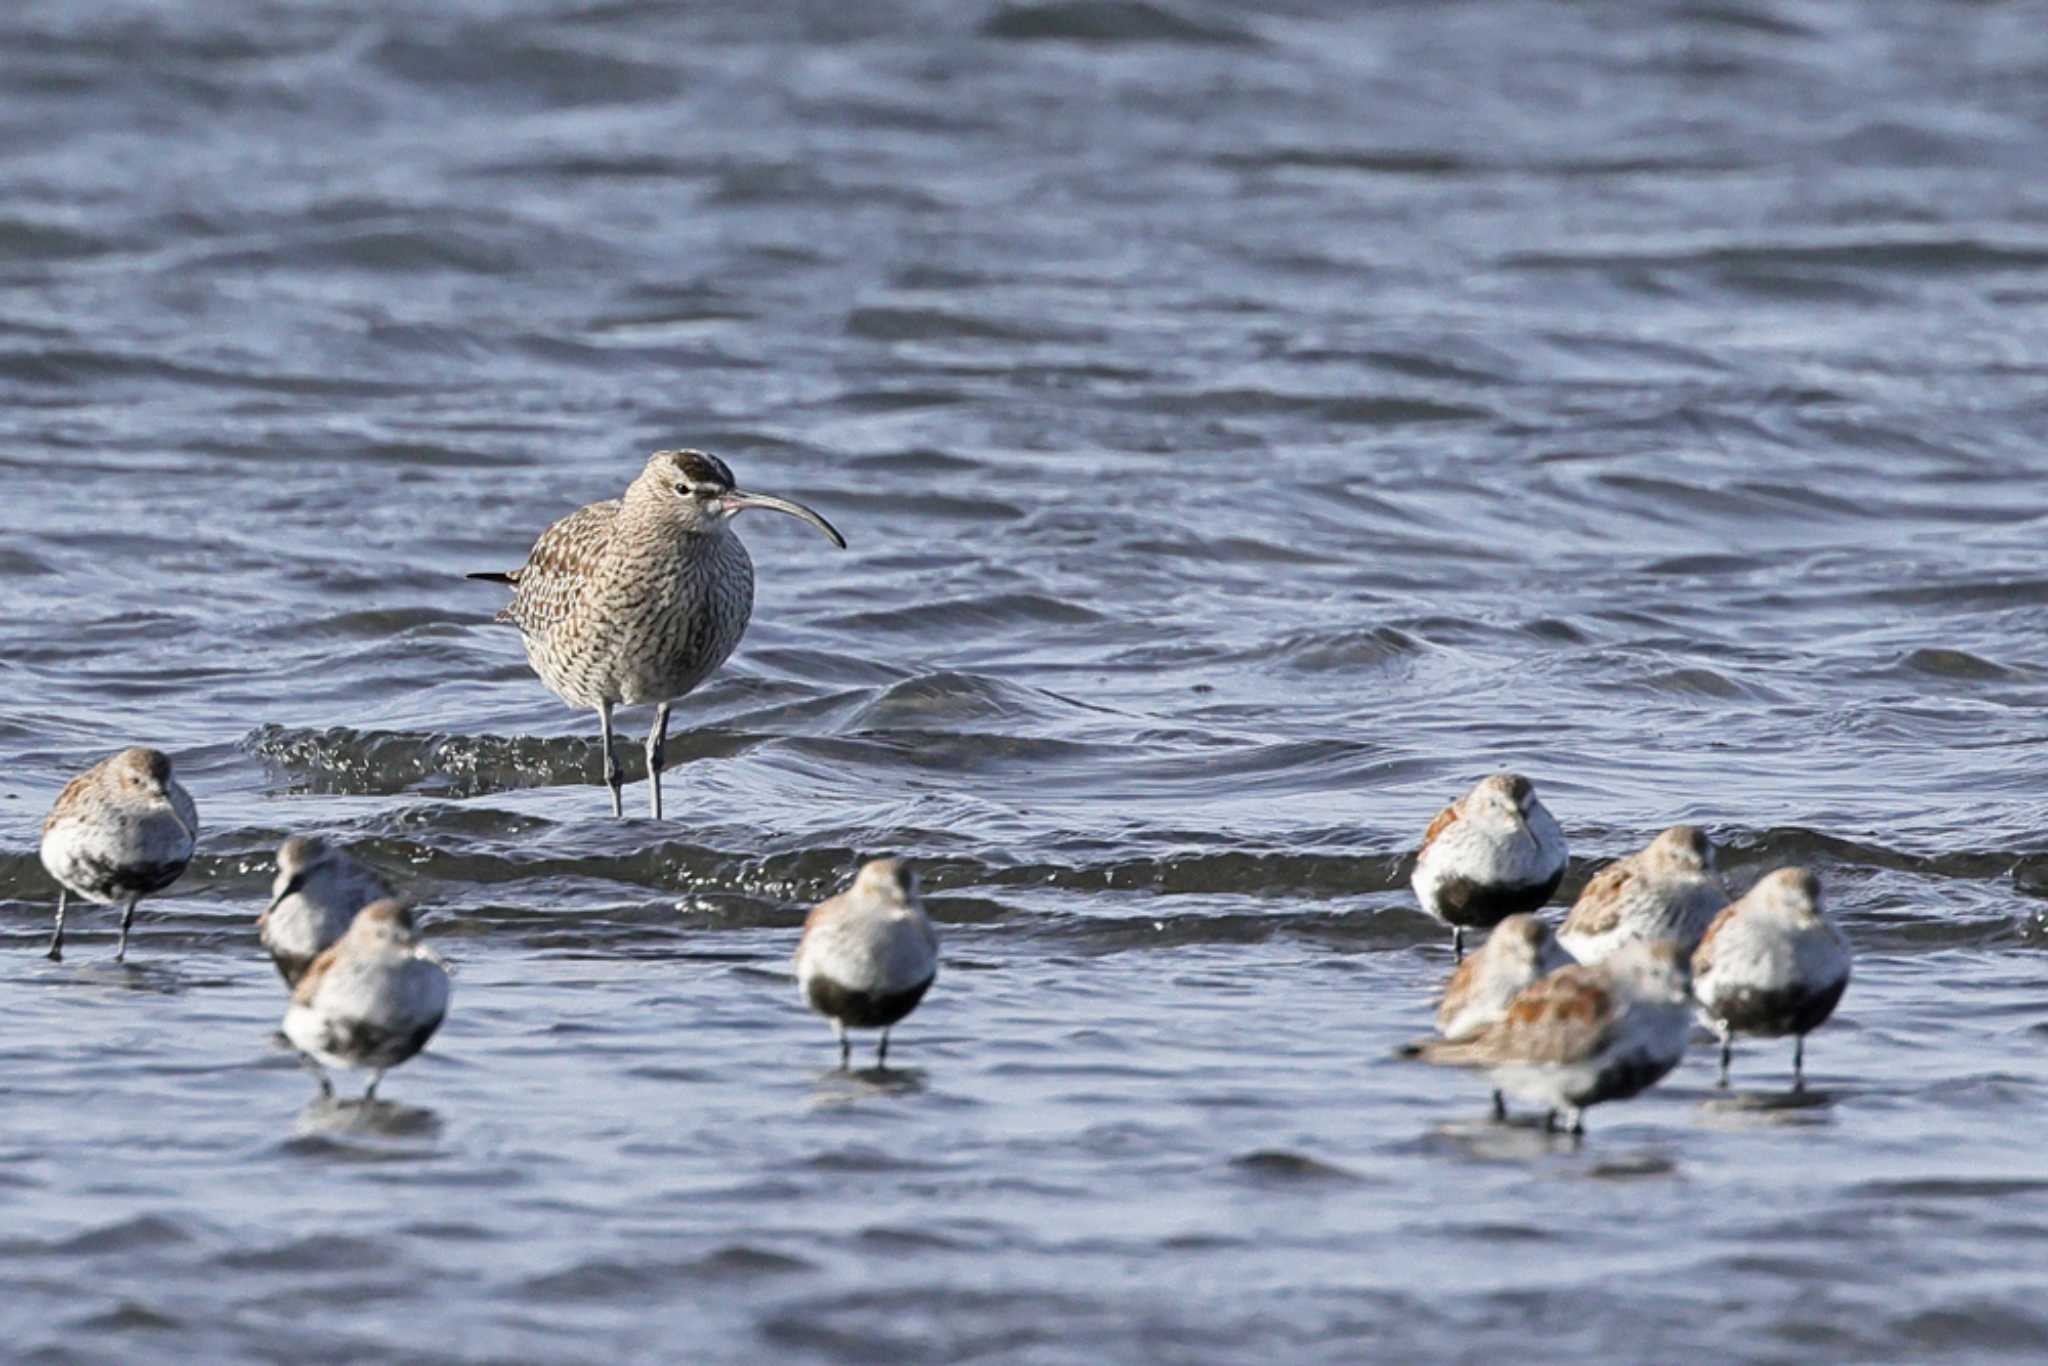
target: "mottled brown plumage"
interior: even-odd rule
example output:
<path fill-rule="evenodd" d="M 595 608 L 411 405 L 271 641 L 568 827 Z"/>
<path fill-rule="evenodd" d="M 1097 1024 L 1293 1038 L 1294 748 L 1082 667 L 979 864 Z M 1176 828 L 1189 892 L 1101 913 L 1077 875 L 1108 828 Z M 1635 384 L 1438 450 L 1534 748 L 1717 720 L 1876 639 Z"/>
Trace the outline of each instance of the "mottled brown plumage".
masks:
<path fill-rule="evenodd" d="M 612 752 L 611 713 L 614 705 L 655 704 L 658 712 L 647 743 L 651 815 L 661 816 L 660 769 L 670 706 L 722 665 L 739 643 L 751 616 L 754 580 L 752 562 L 729 522 L 748 506 L 780 511 L 807 521 L 843 548 L 846 541 L 820 515 L 792 501 L 739 491 L 725 462 L 700 451 L 658 451 L 620 498 L 586 506 L 555 523 L 539 538 L 521 569 L 470 576 L 509 583 L 515 595 L 497 617 L 519 627 L 533 668 L 547 687 L 571 706 L 598 711 L 614 815 L 621 815 L 623 775 Z"/>

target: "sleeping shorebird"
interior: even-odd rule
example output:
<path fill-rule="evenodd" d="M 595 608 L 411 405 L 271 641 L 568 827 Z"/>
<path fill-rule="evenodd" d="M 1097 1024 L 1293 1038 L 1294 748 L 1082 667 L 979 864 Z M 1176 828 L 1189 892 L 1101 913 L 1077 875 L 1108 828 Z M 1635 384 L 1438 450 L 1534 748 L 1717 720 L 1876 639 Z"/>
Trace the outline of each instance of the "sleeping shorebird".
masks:
<path fill-rule="evenodd" d="M 1583 1110 L 1595 1104 L 1634 1096 L 1662 1079 L 1681 1061 L 1689 1038 L 1693 1009 L 1686 956 L 1667 941 L 1636 941 L 1622 947 L 1597 966 L 1563 966 L 1515 995 L 1503 1016 L 1474 1035 L 1456 1040 L 1431 1040 L 1409 1046 L 1402 1054 L 1436 1064 L 1486 1069 L 1499 1090 L 1548 1110 L 1551 1128 L 1562 1115 L 1571 1133 L 1583 1133 Z"/>
<path fill-rule="evenodd" d="M 605 776 L 615 817 L 622 815 L 623 774 L 613 750 L 612 715 L 614 706 L 653 703 L 657 711 L 646 744 L 652 817 L 663 815 L 660 776 L 671 705 L 713 673 L 736 649 L 751 616 L 754 568 L 730 521 L 748 507 L 782 512 L 811 524 L 843 550 L 845 539 L 821 515 L 791 500 L 739 490 L 726 463 L 704 452 L 663 450 L 652 455 L 621 498 L 591 504 L 554 523 L 536 542 L 522 568 L 467 576 L 512 585 L 516 593 L 497 619 L 519 627 L 530 662 L 546 687 L 573 707 L 595 709 L 600 719 Z"/>
<path fill-rule="evenodd" d="M 1516 914 L 1497 925 L 1483 946 L 1458 964 L 1447 983 L 1437 1014 L 1437 1030 L 1446 1040 L 1470 1039 L 1502 1017 L 1516 994 L 1549 973 L 1574 961 L 1555 939 L 1549 926 L 1531 914 Z M 1495 1118 L 1506 1118 L 1505 1101 L 1498 1089 L 1493 1095 Z"/>
<path fill-rule="evenodd" d="M 885 1064 L 890 1027 L 912 1012 L 933 982 L 937 969 L 937 936 L 920 902 L 916 874 L 899 858 L 881 858 L 862 865 L 851 888 L 819 904 L 808 916 L 793 960 L 802 997 L 810 1007 L 831 1020 L 844 1068 L 850 1060 L 849 1028 L 880 1028 L 876 1066 Z"/>
<path fill-rule="evenodd" d="M 1729 898 L 1716 873 L 1713 846 L 1698 828 L 1680 825 L 1665 830 L 1641 850 L 1610 864 L 1589 881 L 1558 932 L 1558 941 L 1581 963 L 1597 962 L 1631 939 L 1667 939 L 1690 953 Z"/>
<path fill-rule="evenodd" d="M 401 901 L 384 898 L 361 910 L 343 937 L 318 956 L 296 985 L 282 1025 L 286 1037 L 299 1049 L 318 1078 L 323 1096 L 333 1096 L 333 1087 L 320 1065 L 368 1070 L 373 1073 L 362 1100 L 372 1101 L 385 1071 L 408 1060 L 422 1049 L 444 1019 L 451 992 L 446 961 L 419 941 L 410 908 Z"/>
<path fill-rule="evenodd" d="M 138 747 L 123 750 L 76 777 L 64 788 L 44 822 L 40 848 L 41 862 L 60 886 L 54 931 L 46 956 L 61 962 L 67 897 L 72 893 L 98 904 L 123 904 L 116 961 L 123 961 L 138 900 L 172 885 L 185 870 L 194 853 L 198 822 L 193 799 L 172 775 L 171 759 L 158 750 Z"/>
<path fill-rule="evenodd" d="M 380 874 L 357 861 L 344 850 L 319 837 L 292 836 L 284 841 L 278 850 L 272 900 L 258 920 L 258 936 L 288 986 L 295 986 L 318 955 L 346 934 L 358 911 L 372 902 L 391 897 L 394 890 Z"/>
<path fill-rule="evenodd" d="M 1820 879 L 1806 868 L 1785 868 L 1769 874 L 1713 920 L 1693 957 L 1694 983 L 1702 1020 L 1721 1037 L 1719 1086 L 1727 1087 L 1735 1033 L 1771 1038 L 1794 1035 L 1794 1091 L 1803 1090 L 1803 1037 L 1828 1019 L 1847 988 L 1851 971 L 1851 951 L 1842 934 L 1822 915 Z"/>
<path fill-rule="evenodd" d="M 1434 819 L 1424 837 L 1411 880 L 1423 911 L 1452 928 L 1454 959 L 1462 960 L 1465 929 L 1491 927 L 1513 914 L 1535 911 L 1546 903 L 1565 874 L 1567 854 L 1564 835 L 1525 777 L 1504 773 L 1488 776 Z"/>

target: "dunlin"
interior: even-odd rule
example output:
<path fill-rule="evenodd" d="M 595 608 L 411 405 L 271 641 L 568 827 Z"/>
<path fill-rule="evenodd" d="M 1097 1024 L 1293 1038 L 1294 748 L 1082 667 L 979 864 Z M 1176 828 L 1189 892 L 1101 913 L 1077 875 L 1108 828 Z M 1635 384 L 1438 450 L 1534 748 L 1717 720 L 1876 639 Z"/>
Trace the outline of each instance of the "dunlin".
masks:
<path fill-rule="evenodd" d="M 1486 1069 L 1499 1090 L 1548 1110 L 1553 1127 L 1561 1115 L 1572 1134 L 1583 1133 L 1583 1110 L 1595 1104 L 1634 1096 L 1663 1078 L 1682 1058 L 1690 1033 L 1693 1004 L 1688 991 L 1688 964 L 1678 946 L 1665 941 L 1636 941 L 1622 947 L 1598 965 L 1563 967 L 1518 992 L 1500 1019 L 1466 1039 L 1425 1041 L 1403 1051 L 1430 1063 Z"/>
<path fill-rule="evenodd" d="M 1726 1087 L 1732 1056 L 1732 1037 L 1738 1033 L 1770 1038 L 1794 1035 L 1794 1090 L 1803 1090 L 1803 1037 L 1828 1019 L 1847 988 L 1851 970 L 1851 951 L 1842 934 L 1823 916 L 1820 880 L 1806 868 L 1783 868 L 1768 875 L 1713 920 L 1693 957 L 1694 987 L 1702 1018 L 1721 1038 L 1719 1084 Z"/>
<path fill-rule="evenodd" d="M 1589 881 L 1558 932 L 1559 942 L 1582 963 L 1598 962 L 1625 942 L 1635 939 L 1665 939 L 1676 943 L 1689 954 L 1729 898 L 1716 873 L 1713 847 L 1701 830 L 1682 824 L 1665 830 L 1641 850 L 1612 863 Z"/>
<path fill-rule="evenodd" d="M 1489 776 L 1436 817 L 1425 834 L 1411 880 L 1423 911 L 1452 928 L 1454 957 L 1462 960 L 1464 930 L 1494 926 L 1511 914 L 1535 911 L 1547 902 L 1565 873 L 1567 853 L 1564 835 L 1525 777 L 1505 773 Z"/>
<path fill-rule="evenodd" d="M 754 591 L 754 568 L 730 521 L 748 507 L 779 511 L 809 523 L 843 549 L 846 540 L 815 511 L 787 499 L 739 490 L 726 463 L 704 452 L 663 450 L 653 454 L 621 498 L 587 505 L 544 531 L 520 569 L 467 576 L 513 585 L 514 597 L 497 617 L 520 628 L 530 662 L 546 687 L 573 707 L 595 709 L 600 719 L 605 775 L 615 817 L 622 814 L 623 773 L 613 749 L 612 714 L 614 706 L 652 703 L 657 709 L 647 742 L 651 816 L 662 816 L 661 771 L 671 703 L 699 685 L 733 653 L 749 623 Z"/>
<path fill-rule="evenodd" d="M 1558 943 L 1548 925 L 1531 914 L 1514 914 L 1496 926 L 1483 946 L 1456 966 L 1447 984 L 1437 1015 L 1437 1030 L 1447 1039 L 1456 1040 L 1472 1037 L 1501 1018 L 1516 995 L 1543 976 L 1574 961 Z M 1493 1096 L 1496 1118 L 1505 1118 L 1505 1102 L 1500 1090 Z"/>
<path fill-rule="evenodd" d="M 441 1024 L 450 998 L 450 982 L 446 962 L 418 939 L 411 910 L 403 902 L 384 898 L 361 910 L 344 936 L 320 955 L 297 983 L 283 1022 L 283 1032 L 311 1063 L 324 1095 L 331 1096 L 334 1088 L 319 1065 L 370 1070 L 373 1074 L 362 1099 L 372 1100 L 385 1071 L 417 1055 Z"/>
<path fill-rule="evenodd" d="M 393 896 L 393 889 L 381 875 L 354 859 L 344 850 L 319 837 L 294 836 L 286 839 L 278 849 L 272 901 L 258 920 L 258 936 L 287 985 L 295 987 L 317 956 L 346 933 L 359 910 L 373 902 Z"/>
<path fill-rule="evenodd" d="M 915 873 L 898 858 L 881 858 L 863 864 L 851 888 L 819 904 L 808 916 L 793 960 L 801 994 L 810 1007 L 831 1020 L 844 1067 L 850 1060 L 849 1028 L 880 1028 L 876 1065 L 885 1063 L 890 1029 L 914 1009 L 933 982 L 937 968 L 937 936 L 921 904 Z"/>
<path fill-rule="evenodd" d="M 181 876 L 193 856 L 198 823 L 195 806 L 188 792 L 173 778 L 171 760 L 158 750 L 137 747 L 123 750 L 76 777 L 63 790 L 44 822 L 40 850 L 43 865 L 60 884 L 54 931 L 46 956 L 61 962 L 67 897 L 72 893 L 96 903 L 123 905 L 117 961 L 124 959 L 136 907 L 141 898 L 167 888 Z"/>

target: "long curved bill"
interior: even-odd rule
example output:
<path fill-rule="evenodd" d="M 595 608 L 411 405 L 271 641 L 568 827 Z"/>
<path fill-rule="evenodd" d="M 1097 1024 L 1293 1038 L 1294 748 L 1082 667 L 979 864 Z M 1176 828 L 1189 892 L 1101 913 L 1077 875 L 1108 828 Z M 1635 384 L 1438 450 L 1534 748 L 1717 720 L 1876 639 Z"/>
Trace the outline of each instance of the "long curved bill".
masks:
<path fill-rule="evenodd" d="M 848 548 L 845 539 L 830 523 L 815 511 L 795 501 L 769 495 L 732 490 L 720 498 L 729 516 L 749 507 L 779 512 L 792 516 L 813 526 L 841 549 Z"/>

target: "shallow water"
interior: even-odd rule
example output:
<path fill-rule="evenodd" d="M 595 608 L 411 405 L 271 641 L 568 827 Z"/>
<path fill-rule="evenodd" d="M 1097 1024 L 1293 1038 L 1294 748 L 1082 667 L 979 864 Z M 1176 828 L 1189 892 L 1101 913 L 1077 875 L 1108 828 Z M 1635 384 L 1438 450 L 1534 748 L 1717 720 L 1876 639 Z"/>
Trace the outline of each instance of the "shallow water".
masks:
<path fill-rule="evenodd" d="M 0 550 L 1 1330 L 18 1358 L 1204 1360 L 1607 1355 L 1829 1360 L 2038 1353 L 2048 1213 L 2040 977 L 2048 847 L 2039 830 L 2048 395 L 2048 15 L 2041 6 L 1583 5 L 1122 4 L 697 6 L 470 0 L 383 19 L 290 7 L 14 5 L 0 15 L 0 482 L 10 515 Z M 1819 867 L 1859 961 L 1840 1015 L 1811 1041 L 1812 1104 L 1786 1105 L 1788 1045 L 1744 1045 L 1733 1097 L 1715 1093 L 1708 1047 L 1643 1100 L 1594 1110 L 1583 1145 L 1485 1121 L 1484 1085 L 1389 1060 L 1426 1025 L 1448 952 L 1405 888 L 1409 852 L 1442 802 L 1499 765 L 1531 774 L 1573 841 L 1567 888 L 1674 820 L 1706 825 L 1737 885 L 1787 861 Z M 471 570 L 510 567 L 552 517 L 620 490 L 651 448 L 713 448 L 751 485 L 811 501 L 849 536 L 846 553 L 783 518 L 742 521 L 760 576 L 755 622 L 735 662 L 678 709 L 665 825 L 608 819 L 593 725 L 543 692 Z M 371 1109 L 323 1104 L 273 1036 L 282 996 L 251 932 L 284 833 L 330 831 L 420 896 L 430 936 L 461 968 L 448 1026 Z M 53 891 L 34 854 L 39 820 L 66 777 L 123 742 L 170 749 L 205 821 L 203 856 L 141 915 L 131 964 L 111 964 L 112 915 L 84 913 L 65 964 L 40 959 Z M 803 910 L 884 848 L 919 860 L 944 937 L 945 970 L 879 1074 L 840 1075 L 785 966 Z"/>

